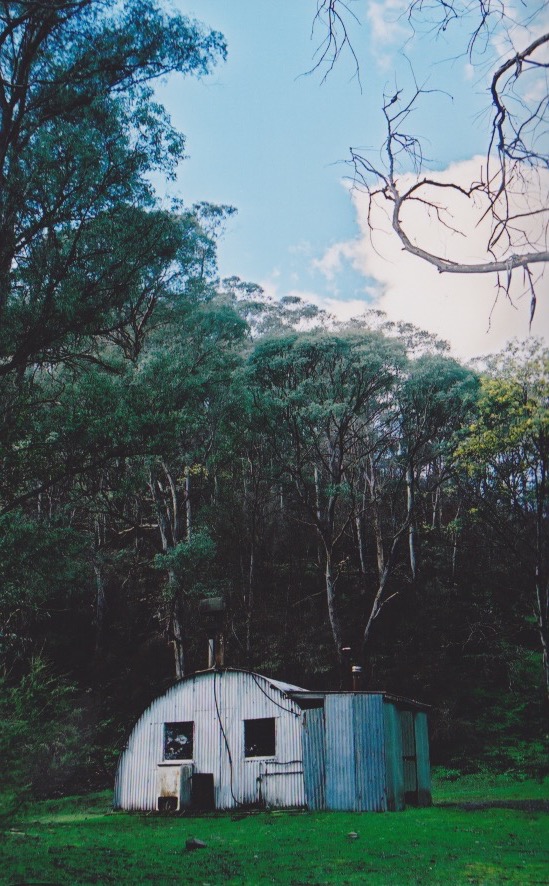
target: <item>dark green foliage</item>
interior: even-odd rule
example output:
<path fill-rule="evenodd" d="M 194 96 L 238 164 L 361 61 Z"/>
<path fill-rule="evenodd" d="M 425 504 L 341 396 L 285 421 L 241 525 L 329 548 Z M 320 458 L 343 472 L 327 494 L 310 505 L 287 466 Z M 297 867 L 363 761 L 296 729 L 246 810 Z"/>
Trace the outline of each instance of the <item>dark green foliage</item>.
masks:
<path fill-rule="evenodd" d="M 4 677 L 0 681 L 0 754 L 2 761 L 0 784 L 0 817 L 11 817 L 28 799 L 68 792 L 82 782 L 82 770 L 89 762 L 92 745 L 92 732 L 86 720 L 85 711 L 76 689 L 56 678 L 40 658 L 31 662 L 29 672 L 23 676 L 17 685 L 13 687 Z"/>
<path fill-rule="evenodd" d="M 0 375 L 23 370 L 37 361 L 54 362 L 83 353 L 93 354 L 93 339 L 125 328 L 167 286 L 169 263 L 177 258 L 184 241 L 178 218 L 155 209 L 149 174 L 158 169 L 169 175 L 182 156 L 183 138 L 172 129 L 163 109 L 152 100 L 151 80 L 170 72 L 203 74 L 226 51 L 221 37 L 178 15 L 167 15 L 155 0 L 116 4 L 111 13 L 99 0 L 62 1 L 49 4 L 17 3 L 4 5 L 0 18 L 1 31 L 0 64 L 2 69 L 0 143 Z"/>
<path fill-rule="evenodd" d="M 2 628 L 0 639 L 0 654 L 15 672 L 39 651 L 65 650 L 69 655 L 66 664 L 73 660 L 66 632 L 66 623 L 71 613 L 75 615 L 74 630 L 78 630 L 83 614 L 79 615 L 89 594 L 90 578 L 86 560 L 86 539 L 67 524 L 66 514 L 59 514 L 54 521 L 47 521 L 17 511 L 0 518 L 0 568 L 2 579 L 0 586 L 0 621 Z M 52 612 L 57 614 L 52 622 Z"/>

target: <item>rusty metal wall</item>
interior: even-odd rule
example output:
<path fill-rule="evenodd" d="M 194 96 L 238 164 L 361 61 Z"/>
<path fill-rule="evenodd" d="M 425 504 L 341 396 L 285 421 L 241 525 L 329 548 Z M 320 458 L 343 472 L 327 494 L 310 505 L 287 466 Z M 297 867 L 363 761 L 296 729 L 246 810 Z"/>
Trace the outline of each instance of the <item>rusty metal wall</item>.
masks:
<path fill-rule="evenodd" d="M 279 806 L 303 806 L 305 802 L 302 759 L 301 722 L 302 712 L 296 703 L 286 697 L 285 692 L 299 688 L 247 672 L 227 670 L 204 672 L 182 680 L 161 697 L 154 701 L 135 726 L 119 764 L 115 788 L 114 807 L 132 810 L 156 810 L 158 794 L 158 765 L 163 759 L 164 723 L 194 721 L 193 770 L 195 774 L 212 773 L 214 777 L 215 805 L 220 809 L 261 802 Z M 276 758 L 245 758 L 244 753 L 244 719 L 275 718 Z"/>

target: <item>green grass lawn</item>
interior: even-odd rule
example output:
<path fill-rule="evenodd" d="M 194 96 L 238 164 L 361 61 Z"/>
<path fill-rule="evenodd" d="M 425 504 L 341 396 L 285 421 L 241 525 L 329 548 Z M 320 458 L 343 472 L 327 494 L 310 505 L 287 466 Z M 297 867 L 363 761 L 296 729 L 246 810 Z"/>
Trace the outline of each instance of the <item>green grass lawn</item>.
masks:
<path fill-rule="evenodd" d="M 435 784 L 434 807 L 387 814 L 281 812 L 170 817 L 112 812 L 108 793 L 36 803 L 3 833 L 0 851 L 0 882 L 7 884 L 211 884 L 378 884 L 549 884 L 549 816 L 547 812 L 548 782 L 516 781 L 506 777 L 471 777 Z M 184 846 L 190 837 L 202 839 L 208 847 L 190 853 Z M 355 840 L 348 837 L 350 831 L 359 834 Z"/>

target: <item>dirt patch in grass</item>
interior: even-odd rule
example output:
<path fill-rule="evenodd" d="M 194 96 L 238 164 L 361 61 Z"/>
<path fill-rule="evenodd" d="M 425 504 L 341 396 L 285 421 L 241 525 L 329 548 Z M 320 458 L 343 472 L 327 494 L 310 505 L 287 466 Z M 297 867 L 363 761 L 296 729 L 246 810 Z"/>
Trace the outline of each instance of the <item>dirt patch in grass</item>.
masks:
<path fill-rule="evenodd" d="M 535 799 L 511 800 L 493 800 L 479 801 L 457 802 L 444 802 L 433 804 L 437 807 L 442 808 L 457 809 L 465 811 L 479 811 L 493 809 L 506 809 L 519 810 L 527 812 L 534 812 L 549 813 L 549 800 Z"/>

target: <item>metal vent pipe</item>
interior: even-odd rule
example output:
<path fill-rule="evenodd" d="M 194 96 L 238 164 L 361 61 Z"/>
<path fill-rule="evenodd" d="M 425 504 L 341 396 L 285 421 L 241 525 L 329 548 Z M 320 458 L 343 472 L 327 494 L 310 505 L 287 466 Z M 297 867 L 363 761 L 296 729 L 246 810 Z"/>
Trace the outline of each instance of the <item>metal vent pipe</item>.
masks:
<path fill-rule="evenodd" d="M 361 691 L 362 687 L 362 674 L 363 670 L 361 666 L 353 665 L 352 668 L 352 687 L 353 691 Z"/>

